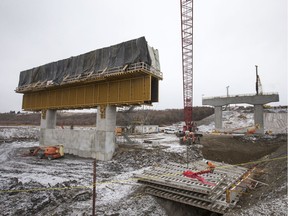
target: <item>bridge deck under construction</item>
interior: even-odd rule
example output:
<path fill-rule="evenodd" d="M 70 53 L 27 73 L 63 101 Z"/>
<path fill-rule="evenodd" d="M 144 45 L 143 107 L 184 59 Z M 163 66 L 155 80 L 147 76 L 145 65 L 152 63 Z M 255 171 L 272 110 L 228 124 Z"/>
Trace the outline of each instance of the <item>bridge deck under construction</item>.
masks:
<path fill-rule="evenodd" d="M 248 185 L 247 178 L 251 173 L 248 169 L 238 166 L 233 166 L 228 164 L 213 162 L 216 166 L 215 172 L 200 175 L 211 184 L 206 184 L 194 178 L 190 178 L 183 175 L 183 171 L 190 170 L 194 172 L 198 172 L 207 168 L 206 164 L 202 161 L 197 161 L 187 165 L 181 164 L 171 163 L 155 167 L 153 167 L 142 174 L 137 175 L 138 181 L 146 186 L 146 193 L 159 197 L 197 207 L 209 210 L 218 213 L 223 214 L 234 208 L 239 199 L 239 198 Z"/>

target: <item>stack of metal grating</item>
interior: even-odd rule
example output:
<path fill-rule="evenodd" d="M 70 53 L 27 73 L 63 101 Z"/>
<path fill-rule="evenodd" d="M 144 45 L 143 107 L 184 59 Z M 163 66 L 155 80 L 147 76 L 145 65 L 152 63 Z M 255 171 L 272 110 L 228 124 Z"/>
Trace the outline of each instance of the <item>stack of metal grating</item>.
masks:
<path fill-rule="evenodd" d="M 174 201 L 209 210 L 218 213 L 223 214 L 234 208 L 241 195 L 246 189 L 249 183 L 247 178 L 250 174 L 249 170 L 245 168 L 217 162 L 212 162 L 217 166 L 214 172 L 201 175 L 206 181 L 212 184 L 205 184 L 195 178 L 190 178 L 183 175 L 184 171 L 189 170 L 197 172 L 207 169 L 207 165 L 204 161 L 200 160 L 187 165 L 182 164 L 170 163 L 163 165 L 153 167 L 141 174 L 136 175 L 138 182 L 143 183 L 146 187 L 146 193 L 159 197 Z"/>

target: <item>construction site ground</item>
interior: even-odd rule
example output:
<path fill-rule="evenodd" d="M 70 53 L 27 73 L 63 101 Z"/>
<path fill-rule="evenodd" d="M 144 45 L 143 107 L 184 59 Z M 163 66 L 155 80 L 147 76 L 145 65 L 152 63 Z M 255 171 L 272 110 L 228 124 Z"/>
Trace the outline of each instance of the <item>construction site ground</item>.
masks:
<path fill-rule="evenodd" d="M 0 215 L 92 215 L 92 198 L 93 160 L 66 154 L 64 158 L 51 161 L 35 157 L 27 156 L 29 147 L 40 145 L 37 140 L 38 128 L 26 127 L 0 127 L 0 133 L 2 140 L 0 147 Z M 96 208 L 97 215 L 113 216 L 140 215 L 173 215 L 177 216 L 192 215 L 211 215 L 211 212 L 186 205 L 150 196 L 144 193 L 144 187 L 138 183 L 134 176 L 154 165 L 172 162 L 185 164 L 187 161 L 186 146 L 179 145 L 177 137 L 173 134 L 156 133 L 158 134 L 139 135 L 135 136 L 136 144 L 119 144 L 112 161 L 97 161 Z M 244 136 L 204 134 L 201 143 L 188 147 L 188 161 L 207 159 L 249 167 L 256 166 L 253 178 L 257 184 L 255 189 L 252 188 L 245 192 L 235 208 L 225 216 L 248 215 L 287 215 L 287 135 Z"/>

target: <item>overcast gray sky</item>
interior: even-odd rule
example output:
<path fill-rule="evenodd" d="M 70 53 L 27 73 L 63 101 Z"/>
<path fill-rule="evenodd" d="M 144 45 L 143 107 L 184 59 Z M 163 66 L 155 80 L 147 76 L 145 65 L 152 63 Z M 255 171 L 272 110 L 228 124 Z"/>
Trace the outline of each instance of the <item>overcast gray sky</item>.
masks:
<path fill-rule="evenodd" d="M 14 92 L 18 84 L 20 71 L 85 53 L 89 51 L 144 36 L 150 45 L 159 50 L 161 67 L 164 77 L 160 84 L 160 102 L 154 104 L 154 109 L 183 108 L 182 84 L 180 14 L 180 0 L 51 0 L 0 0 L 0 95 L 1 101 L 0 112 L 7 112 L 11 110 L 21 111 L 22 95 Z M 255 65 L 257 65 L 264 92 L 278 92 L 280 96 L 280 102 L 272 105 L 287 105 L 287 0 L 194 0 L 194 105 L 202 106 L 202 97 L 226 95 L 226 86 L 229 86 L 229 94 L 236 94 L 255 93 Z"/>

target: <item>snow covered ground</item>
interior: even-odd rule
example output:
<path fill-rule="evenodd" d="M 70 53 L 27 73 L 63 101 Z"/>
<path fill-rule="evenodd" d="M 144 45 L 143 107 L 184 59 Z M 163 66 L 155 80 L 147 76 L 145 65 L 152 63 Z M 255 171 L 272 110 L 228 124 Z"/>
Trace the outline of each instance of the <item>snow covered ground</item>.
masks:
<path fill-rule="evenodd" d="M 38 139 L 39 135 L 39 127 L 29 126 L 21 126 L 17 127 L 13 126 L 0 126 L 0 142 L 1 140 L 20 139 Z"/>
<path fill-rule="evenodd" d="M 254 114 L 252 113 L 248 113 L 244 111 L 237 111 L 234 110 L 230 111 L 223 111 L 222 117 L 223 119 L 222 125 L 223 127 L 223 131 L 228 131 L 239 132 L 246 132 L 247 128 L 250 127 L 254 126 Z M 282 112 L 272 112 L 274 113 L 269 112 L 269 113 L 265 112 L 264 115 L 264 131 L 270 131 L 274 134 L 285 133 L 287 134 L 287 112 L 286 110 L 282 110 Z M 207 117 L 210 119 L 209 124 L 203 124 L 198 126 L 199 131 L 202 132 L 207 133 L 211 133 L 215 128 L 214 115 Z"/>
<path fill-rule="evenodd" d="M 62 159 L 51 161 L 34 157 L 27 156 L 29 147 L 38 146 L 38 141 L 14 141 L 24 139 L 37 139 L 39 135 L 39 127 L 2 127 L 0 129 L 0 140 L 9 140 L 9 142 L 0 142 L 0 207 L 2 215 L 47 215 L 47 211 L 51 215 L 90 215 L 92 211 L 91 205 L 93 160 L 67 155 Z M 132 138 L 139 143 L 131 146 L 126 145 L 120 146 L 112 161 L 97 161 L 97 182 L 96 186 L 97 190 L 96 209 L 98 215 L 116 216 L 137 215 L 168 215 L 166 211 L 155 198 L 145 194 L 134 178 L 134 174 L 140 173 L 152 165 L 165 163 L 169 161 L 185 163 L 186 146 L 181 146 L 177 137 L 173 134 L 156 133 L 143 136 L 136 135 Z M 267 199 L 241 211 L 238 215 L 286 215 L 285 203 L 287 196 L 273 200 Z M 223 124 L 226 129 L 244 127 L 253 125 L 253 114 L 234 111 L 223 111 Z M 277 113 L 276 117 L 271 115 L 265 118 L 269 123 L 274 122 L 273 128 L 287 128 L 287 113 Z M 201 132 L 211 132 L 214 128 L 213 116 L 208 124 L 198 126 Z M 199 145 L 192 148 L 194 159 L 202 159 L 201 146 Z M 285 118 L 277 114 L 286 115 L 286 124 Z M 153 143 L 144 143 L 145 139 Z"/>
<path fill-rule="evenodd" d="M 51 161 L 35 157 L 27 156 L 30 147 L 38 146 L 40 144 L 36 141 L 13 141 L 0 144 L 0 206 L 3 215 L 45 215 L 48 210 L 51 214 L 60 215 L 87 215 L 91 214 L 92 178 L 93 164 L 91 159 L 82 158 L 71 155 L 66 155 L 65 158 Z M 139 173 L 151 165 L 158 163 L 164 163 L 171 160 L 176 162 L 184 158 L 180 155 L 178 140 L 175 135 L 154 134 L 152 137 L 153 143 L 137 145 L 135 149 L 129 147 L 121 147 L 114 159 L 106 162 L 102 161 L 97 161 L 97 197 L 96 202 L 98 215 L 166 215 L 164 209 L 157 203 L 153 197 L 144 194 L 133 175 Z M 0 134 L 8 140 L 31 136 L 34 137 L 38 130 L 37 128 L 30 130 L 25 127 L 13 128 L 1 128 Z M 170 153 L 165 151 L 170 148 Z M 161 145 L 158 144 L 161 139 Z"/>

